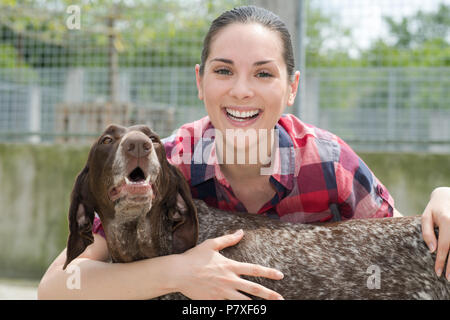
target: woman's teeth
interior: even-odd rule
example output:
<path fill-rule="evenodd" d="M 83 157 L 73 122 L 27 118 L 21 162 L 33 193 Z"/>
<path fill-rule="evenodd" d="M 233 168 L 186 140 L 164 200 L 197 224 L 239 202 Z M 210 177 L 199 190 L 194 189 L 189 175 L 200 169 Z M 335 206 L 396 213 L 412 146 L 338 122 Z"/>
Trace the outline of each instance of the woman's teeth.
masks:
<path fill-rule="evenodd" d="M 259 114 L 259 110 L 254 110 L 241 112 L 237 110 L 227 108 L 226 111 L 229 116 L 233 119 L 237 121 L 245 121 L 249 119 L 249 118 L 253 118 Z"/>

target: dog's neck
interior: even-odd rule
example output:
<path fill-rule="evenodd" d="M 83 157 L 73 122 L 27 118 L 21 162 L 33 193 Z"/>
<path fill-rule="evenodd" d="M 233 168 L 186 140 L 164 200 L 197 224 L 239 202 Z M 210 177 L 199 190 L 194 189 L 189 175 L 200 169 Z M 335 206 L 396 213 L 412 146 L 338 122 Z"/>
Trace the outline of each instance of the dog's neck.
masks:
<path fill-rule="evenodd" d="M 126 212 L 115 212 L 112 219 L 106 219 L 102 222 L 110 254 L 113 262 L 129 262 L 158 256 L 167 255 L 172 253 L 170 222 L 166 215 L 161 215 L 161 204 L 155 203 L 149 212 L 129 217 Z"/>

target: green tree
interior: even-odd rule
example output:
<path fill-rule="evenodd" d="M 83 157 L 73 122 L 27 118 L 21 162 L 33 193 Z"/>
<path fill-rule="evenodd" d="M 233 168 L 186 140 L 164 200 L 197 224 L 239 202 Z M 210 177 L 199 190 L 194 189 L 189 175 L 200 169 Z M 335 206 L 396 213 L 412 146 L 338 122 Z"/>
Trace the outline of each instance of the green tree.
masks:
<path fill-rule="evenodd" d="M 450 5 L 441 4 L 437 11 L 426 13 L 419 11 L 414 15 L 410 17 L 403 17 L 398 23 L 392 17 L 383 17 L 389 29 L 389 39 L 378 38 L 367 51 L 363 52 L 361 60 L 362 64 L 368 66 L 389 66 L 398 67 L 403 66 L 426 67 L 439 67 L 450 66 Z"/>
<path fill-rule="evenodd" d="M 377 102 L 377 107 L 383 106 L 388 107 L 389 95 L 394 96 L 396 108 L 450 109 L 448 88 L 449 84 L 448 76 L 442 76 L 449 72 L 441 69 L 450 67 L 450 6 L 441 4 L 436 11 L 426 13 L 419 11 L 411 17 L 404 17 L 398 22 L 390 17 L 383 17 L 389 29 L 389 39 L 378 38 L 369 49 L 363 53 L 361 59 L 362 65 L 372 67 L 390 67 L 390 70 L 379 70 L 380 79 L 385 79 L 363 95 L 359 101 L 359 105 L 363 107 L 373 107 L 373 102 Z"/>
<path fill-rule="evenodd" d="M 199 41 L 205 33 L 211 19 L 219 12 L 242 3 L 241 0 L 214 1 L 210 0 L 199 1 L 167 0 L 144 0 L 124 1 L 102 0 L 78 1 L 81 11 L 81 30 L 68 30 L 65 23 L 68 15 L 65 11 L 68 6 L 73 4 L 73 0 L 56 0 L 49 3 L 37 1 L 0 0 L 0 24 L 15 35 L 9 38 L 0 34 L 0 42 L 7 42 L 17 47 L 16 38 L 23 38 L 22 58 L 26 60 L 34 67 L 55 67 L 80 65 L 89 66 L 107 66 L 112 43 L 119 57 L 119 63 L 124 66 L 177 65 L 191 65 L 199 60 L 201 43 Z M 183 41 L 187 43 L 197 41 L 189 46 L 183 45 Z M 37 53 L 35 47 L 44 48 Z"/>
<path fill-rule="evenodd" d="M 306 62 L 307 66 L 312 68 L 317 67 L 335 67 L 348 66 L 354 64 L 349 55 L 349 47 L 357 46 L 351 36 L 351 29 L 342 26 L 337 18 L 330 15 L 326 15 L 315 5 L 316 1 L 307 2 L 306 43 Z"/>

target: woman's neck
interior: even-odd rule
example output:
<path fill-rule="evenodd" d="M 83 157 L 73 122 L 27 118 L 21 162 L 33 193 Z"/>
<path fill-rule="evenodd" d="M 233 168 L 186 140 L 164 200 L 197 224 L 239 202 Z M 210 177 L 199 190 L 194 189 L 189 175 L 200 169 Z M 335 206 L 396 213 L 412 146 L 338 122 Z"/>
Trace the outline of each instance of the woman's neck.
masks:
<path fill-rule="evenodd" d="M 262 165 L 258 164 L 220 164 L 220 168 L 222 172 L 228 180 L 236 181 L 237 180 L 252 180 L 257 179 L 261 177 L 261 169 Z"/>
<path fill-rule="evenodd" d="M 272 145 L 271 141 L 263 141 L 259 140 L 255 143 L 247 144 L 245 148 L 241 147 L 239 148 L 234 144 L 224 144 L 218 148 L 216 147 L 216 154 L 219 160 L 221 170 L 227 178 L 235 181 L 240 179 L 253 180 L 261 178 L 263 170 L 262 169 L 266 167 L 270 167 L 271 163 Z M 266 148 L 260 148 L 261 142 Z"/>

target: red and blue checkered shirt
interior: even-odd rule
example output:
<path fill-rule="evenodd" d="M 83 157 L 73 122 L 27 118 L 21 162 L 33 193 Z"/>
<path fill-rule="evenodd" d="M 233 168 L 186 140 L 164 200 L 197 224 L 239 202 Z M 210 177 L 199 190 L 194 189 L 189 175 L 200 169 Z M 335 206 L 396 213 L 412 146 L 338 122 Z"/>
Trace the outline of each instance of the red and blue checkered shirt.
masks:
<path fill-rule="evenodd" d="M 272 157 L 272 165 L 273 171 L 269 180 L 277 192 L 257 213 L 290 222 L 305 223 L 345 220 L 353 218 L 376 218 L 393 216 L 394 201 L 387 190 L 374 175 L 366 165 L 342 139 L 331 133 L 303 122 L 291 114 L 284 114 L 275 127 L 278 138 L 278 147 Z M 176 133 L 163 140 L 168 161 L 179 168 L 190 185 L 192 196 L 205 201 L 209 205 L 224 210 L 246 212 L 246 208 L 240 200 L 235 197 L 230 185 L 221 171 L 215 152 L 214 129 L 208 116 L 194 122 L 183 125 Z M 93 231 L 102 233 L 100 221 L 96 218 Z"/>

